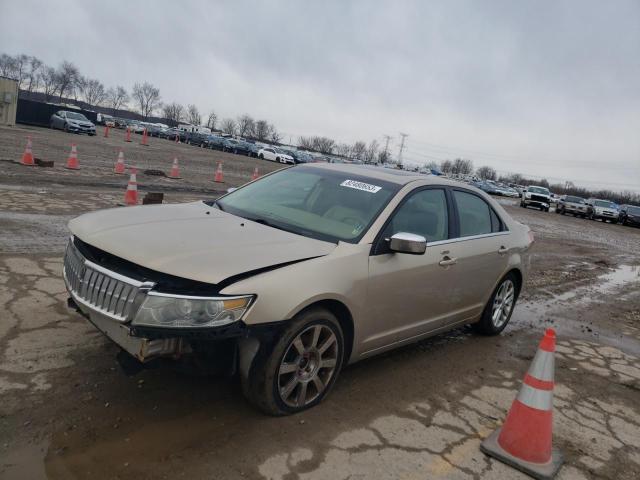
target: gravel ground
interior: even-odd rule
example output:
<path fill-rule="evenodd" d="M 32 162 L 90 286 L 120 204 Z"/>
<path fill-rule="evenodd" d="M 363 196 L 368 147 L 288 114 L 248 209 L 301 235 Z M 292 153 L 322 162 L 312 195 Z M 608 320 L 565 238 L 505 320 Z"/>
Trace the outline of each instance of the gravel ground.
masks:
<path fill-rule="evenodd" d="M 111 174 L 118 147 L 125 145 L 127 159 L 142 168 L 169 169 L 174 154 L 180 157 L 184 179 L 175 183 L 164 178 L 140 176 L 142 190 L 165 192 L 166 202 L 188 201 L 212 196 L 248 180 L 256 164 L 264 174 L 278 165 L 151 138 L 151 147 L 123 143 L 121 131 L 112 131 L 110 139 L 73 136 L 47 129 L 20 128 L 0 130 L 0 472 L 0 479 L 227 478 L 275 479 L 420 478 L 525 478 L 519 473 L 479 453 L 478 443 L 501 424 L 531 361 L 543 329 L 552 325 L 557 331 L 554 444 L 562 450 L 566 462 L 558 478 L 636 479 L 640 470 L 640 230 L 519 208 L 510 199 L 502 202 L 517 220 L 530 225 L 537 237 L 531 255 L 531 276 L 509 326 L 500 337 L 479 337 L 462 328 L 346 368 L 329 398 L 321 405 L 303 414 L 282 418 L 263 417 L 244 402 L 237 380 L 192 375 L 161 368 L 126 377 L 115 361 L 117 348 L 65 306 L 66 293 L 60 274 L 68 218 L 88 211 L 119 205 L 127 179 Z M 20 157 L 27 133 L 33 135 L 35 155 L 57 161 L 53 169 L 23 167 L 12 162 Z M 74 173 L 60 168 L 72 140 L 78 143 L 82 170 Z M 227 184 L 217 185 L 211 181 L 216 161 L 224 161 Z"/>

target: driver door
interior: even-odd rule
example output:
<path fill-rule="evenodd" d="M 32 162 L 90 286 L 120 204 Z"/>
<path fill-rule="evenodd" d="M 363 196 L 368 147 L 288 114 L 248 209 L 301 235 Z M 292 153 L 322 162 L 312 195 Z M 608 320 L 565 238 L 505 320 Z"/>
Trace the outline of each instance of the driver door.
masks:
<path fill-rule="evenodd" d="M 375 245 L 369 258 L 369 274 L 367 294 L 367 328 L 363 340 L 364 354 L 371 353 L 403 340 L 414 338 L 436 329 L 445 324 L 450 313 L 450 304 L 447 293 L 452 286 L 456 272 L 446 265 L 447 246 L 436 243 L 449 238 L 451 215 L 445 188 L 425 187 L 409 194 L 390 217 L 379 240 L 379 244 Z M 427 241 L 426 253 L 419 255 L 390 252 L 387 239 L 399 232 L 413 233 L 425 237 Z"/>

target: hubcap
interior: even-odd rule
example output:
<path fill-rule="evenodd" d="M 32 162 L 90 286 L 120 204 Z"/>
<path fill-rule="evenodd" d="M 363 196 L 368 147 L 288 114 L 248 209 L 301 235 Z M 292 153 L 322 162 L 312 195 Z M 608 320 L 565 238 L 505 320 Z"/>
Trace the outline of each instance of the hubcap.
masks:
<path fill-rule="evenodd" d="M 278 380 L 278 389 L 281 400 L 290 407 L 302 407 L 312 402 L 323 393 L 334 374 L 340 352 L 336 336 L 332 330 L 326 325 L 314 325 L 307 328 L 297 335 L 287 349 L 279 367 Z"/>
<path fill-rule="evenodd" d="M 515 288 L 511 279 L 506 279 L 500 286 L 494 299 L 492 310 L 492 321 L 495 327 L 498 328 L 502 327 L 508 319 L 514 305 L 515 293 Z"/>

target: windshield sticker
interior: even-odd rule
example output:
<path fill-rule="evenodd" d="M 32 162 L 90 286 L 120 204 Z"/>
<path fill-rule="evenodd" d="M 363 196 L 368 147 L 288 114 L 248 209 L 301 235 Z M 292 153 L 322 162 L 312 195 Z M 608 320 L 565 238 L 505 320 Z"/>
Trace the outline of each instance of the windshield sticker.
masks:
<path fill-rule="evenodd" d="M 382 189 L 382 187 L 361 182 L 353 180 L 345 180 L 339 185 L 346 187 L 360 190 L 365 191 L 371 193 L 376 193 Z"/>

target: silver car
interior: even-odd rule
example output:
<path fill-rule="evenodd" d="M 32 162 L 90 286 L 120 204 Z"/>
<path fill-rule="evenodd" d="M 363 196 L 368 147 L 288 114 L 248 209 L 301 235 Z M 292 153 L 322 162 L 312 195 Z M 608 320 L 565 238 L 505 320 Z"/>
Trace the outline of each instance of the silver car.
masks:
<path fill-rule="evenodd" d="M 278 170 L 215 200 L 175 205 L 156 205 L 111 209 L 87 214 L 70 221 L 71 236 L 64 261 L 64 277 L 70 296 L 70 304 L 139 363 L 153 363 L 157 358 L 188 359 L 194 355 L 207 358 L 213 366 L 239 373 L 246 397 L 269 415 L 291 414 L 316 405 L 326 396 L 345 365 L 468 323 L 480 333 L 496 335 L 506 327 L 526 276 L 526 255 L 533 240 L 529 228 L 513 220 L 502 207 L 482 191 L 464 184 L 398 170 L 350 165 L 308 164 Z"/>
<path fill-rule="evenodd" d="M 50 121 L 50 128 L 55 129 L 60 129 L 66 132 L 79 133 L 85 133 L 91 136 L 96 134 L 95 124 L 93 123 L 82 114 L 77 112 L 65 111 L 58 111 L 51 116 Z"/>

